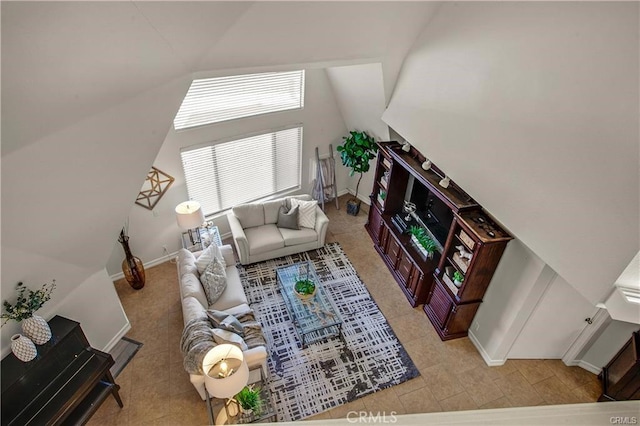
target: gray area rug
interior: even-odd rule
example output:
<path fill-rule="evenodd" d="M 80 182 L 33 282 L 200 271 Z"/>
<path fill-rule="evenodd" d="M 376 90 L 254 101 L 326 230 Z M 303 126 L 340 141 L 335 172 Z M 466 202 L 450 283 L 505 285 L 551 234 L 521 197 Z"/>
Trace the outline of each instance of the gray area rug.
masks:
<path fill-rule="evenodd" d="M 113 347 L 109 353 L 111 354 L 114 360 L 114 364 L 110 370 L 114 378 L 118 376 L 126 366 L 131 361 L 138 351 L 143 345 L 142 343 L 126 337 L 122 337 L 120 341 Z"/>
<path fill-rule="evenodd" d="M 246 294 L 258 320 L 262 323 L 267 341 L 269 355 L 268 364 L 271 376 L 269 384 L 277 409 L 279 421 L 294 421 L 314 415 L 372 393 L 401 383 L 418 376 L 418 371 L 338 243 L 331 243 L 320 249 L 246 266 L 238 265 Z M 335 303 L 343 320 L 342 339 L 336 337 L 319 340 L 302 349 L 282 296 L 279 291 L 275 276 L 275 268 L 307 260 L 312 261 L 323 286 Z"/>

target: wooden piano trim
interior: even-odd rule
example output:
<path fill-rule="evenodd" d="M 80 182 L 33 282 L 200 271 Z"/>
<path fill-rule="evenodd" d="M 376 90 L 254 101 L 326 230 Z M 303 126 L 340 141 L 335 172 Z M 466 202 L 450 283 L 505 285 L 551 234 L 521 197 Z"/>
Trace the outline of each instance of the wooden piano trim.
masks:
<path fill-rule="evenodd" d="M 11 353 L 1 361 L 2 401 L 2 425 L 36 425 L 85 424 L 108 396 L 113 395 L 119 406 L 124 407 L 118 392 L 119 388 L 109 370 L 114 363 L 111 355 L 91 347 L 77 322 L 56 315 L 49 323 L 53 337 L 47 344 L 38 346 L 38 358 L 26 363 L 20 361 Z M 65 362 L 66 358 L 72 358 L 68 361 L 70 367 L 77 368 L 72 362 L 80 357 L 83 361 L 76 371 L 64 368 L 51 380 L 38 377 L 38 373 L 47 363 L 57 365 Z M 61 373 L 66 373 L 64 383 L 57 383 Z M 21 390 L 30 397 L 21 398 L 15 394 Z M 25 384 L 31 384 L 31 388 L 27 390 Z M 68 352 L 72 343 L 74 351 Z"/>

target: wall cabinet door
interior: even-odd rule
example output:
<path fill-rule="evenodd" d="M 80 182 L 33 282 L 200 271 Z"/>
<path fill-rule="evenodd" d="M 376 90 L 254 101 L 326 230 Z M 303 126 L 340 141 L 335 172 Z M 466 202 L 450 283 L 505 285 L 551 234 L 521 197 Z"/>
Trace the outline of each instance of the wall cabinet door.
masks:
<path fill-rule="evenodd" d="M 445 328 L 451 311 L 454 306 L 446 291 L 438 281 L 434 285 L 432 294 L 428 302 L 428 306 L 434 315 L 441 329 Z"/>
<path fill-rule="evenodd" d="M 400 257 L 398 261 L 397 267 L 397 271 L 404 281 L 405 287 L 409 288 L 410 278 L 413 268 L 413 264 L 410 259 L 405 252 L 401 252 Z"/>

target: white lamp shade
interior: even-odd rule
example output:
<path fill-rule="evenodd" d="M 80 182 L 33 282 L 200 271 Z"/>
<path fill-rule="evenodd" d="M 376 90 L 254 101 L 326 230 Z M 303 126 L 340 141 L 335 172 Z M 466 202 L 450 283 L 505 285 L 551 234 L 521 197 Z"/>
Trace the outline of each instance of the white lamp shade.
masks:
<path fill-rule="evenodd" d="M 448 188 L 449 184 L 450 184 L 450 180 L 448 176 L 445 176 L 439 183 L 440 186 L 444 188 Z"/>
<path fill-rule="evenodd" d="M 200 227 L 205 221 L 205 217 L 200 204 L 196 201 L 187 201 L 179 204 L 175 209 L 177 216 L 177 222 L 179 227 L 186 230 Z"/>
<path fill-rule="evenodd" d="M 425 159 L 421 166 L 424 171 L 425 169 L 425 171 L 430 169 L 432 165 L 432 163 L 429 159 Z"/>
<path fill-rule="evenodd" d="M 205 356 L 203 360 L 203 370 L 205 374 L 205 386 L 210 395 L 217 398 L 232 398 L 246 386 L 249 378 L 249 370 L 245 360 L 241 349 L 234 345 L 228 344 L 220 344 L 211 349 Z M 221 370 L 219 365 L 223 361 L 229 365 L 235 365 L 238 367 L 231 374 L 225 377 L 218 374 Z M 223 371 L 228 371 L 225 367 Z"/>
<path fill-rule="evenodd" d="M 405 152 L 409 152 L 411 148 L 410 144 L 407 142 L 405 142 L 402 147 L 402 150 Z"/>

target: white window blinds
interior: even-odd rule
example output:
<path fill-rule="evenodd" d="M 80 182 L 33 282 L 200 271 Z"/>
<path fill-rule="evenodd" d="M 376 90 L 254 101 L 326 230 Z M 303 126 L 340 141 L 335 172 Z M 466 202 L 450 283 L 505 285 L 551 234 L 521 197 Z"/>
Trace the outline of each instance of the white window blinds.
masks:
<path fill-rule="evenodd" d="M 274 72 L 223 77 L 194 80 L 191 85 L 174 120 L 174 126 L 176 130 L 180 130 L 240 118 L 253 116 L 268 113 L 302 108 L 304 104 L 304 70 L 288 72 Z"/>
<path fill-rule="evenodd" d="M 213 214 L 232 207 L 237 204 L 253 201 L 292 189 L 299 189 L 301 176 L 301 164 L 302 126 L 272 132 L 221 143 L 182 150 L 181 154 L 189 198 L 201 203 L 205 215 Z"/>

